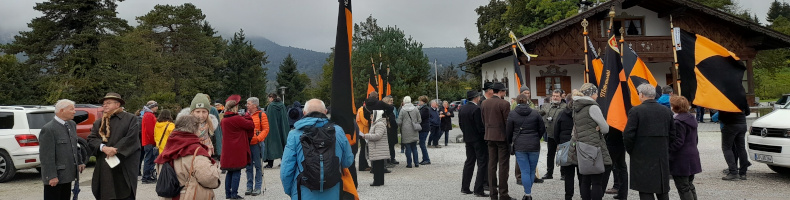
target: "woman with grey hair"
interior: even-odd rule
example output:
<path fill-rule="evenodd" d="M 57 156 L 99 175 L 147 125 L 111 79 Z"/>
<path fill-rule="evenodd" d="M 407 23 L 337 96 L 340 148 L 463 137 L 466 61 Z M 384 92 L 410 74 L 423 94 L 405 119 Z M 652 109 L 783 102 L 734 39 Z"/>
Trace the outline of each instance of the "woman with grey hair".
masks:
<path fill-rule="evenodd" d="M 573 119 L 575 132 L 572 137 L 571 141 L 574 146 L 569 149 L 569 160 L 574 164 L 579 164 L 577 161 L 577 150 L 579 143 L 584 143 L 593 146 L 601 151 L 605 168 L 604 172 L 596 174 L 580 174 L 580 192 L 582 199 L 586 200 L 591 199 L 602 199 L 604 191 L 604 184 L 608 181 L 608 177 L 603 176 L 606 170 L 611 170 L 612 161 L 609 154 L 605 140 L 603 135 L 608 133 L 609 127 L 596 100 L 598 97 L 598 88 L 594 85 L 590 83 L 585 83 L 579 90 L 584 96 L 578 97 L 574 97 L 573 108 Z M 580 169 L 586 167 L 593 167 L 591 166 L 579 166 Z"/>
<path fill-rule="evenodd" d="M 420 112 L 411 102 L 411 96 L 407 96 L 403 98 L 401 112 L 397 119 L 397 123 L 401 129 L 401 141 L 403 146 L 405 146 L 405 152 L 407 160 L 407 168 L 412 168 L 412 161 L 415 167 L 419 167 L 419 161 L 418 157 L 417 144 L 420 130 L 415 130 L 422 122 Z"/>

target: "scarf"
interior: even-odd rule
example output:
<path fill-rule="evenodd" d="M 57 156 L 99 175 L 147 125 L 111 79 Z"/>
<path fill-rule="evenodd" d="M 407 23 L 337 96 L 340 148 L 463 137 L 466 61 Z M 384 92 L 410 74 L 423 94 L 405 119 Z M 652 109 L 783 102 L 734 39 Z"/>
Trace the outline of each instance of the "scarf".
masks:
<path fill-rule="evenodd" d="M 118 108 L 102 116 L 101 123 L 99 129 L 99 134 L 102 138 L 102 140 L 104 143 L 108 142 L 108 138 L 110 137 L 110 118 L 116 114 L 122 112 L 122 109 Z"/>
<path fill-rule="evenodd" d="M 178 131 L 174 130 L 168 139 L 168 143 L 162 153 L 156 158 L 154 162 L 158 164 L 162 164 L 171 162 L 179 158 L 186 156 L 192 155 L 195 153 L 195 149 L 201 148 L 196 155 L 205 156 L 212 160 L 212 165 L 215 161 L 210 157 L 208 149 L 210 148 L 205 145 L 201 144 L 199 137 L 193 133 Z"/>

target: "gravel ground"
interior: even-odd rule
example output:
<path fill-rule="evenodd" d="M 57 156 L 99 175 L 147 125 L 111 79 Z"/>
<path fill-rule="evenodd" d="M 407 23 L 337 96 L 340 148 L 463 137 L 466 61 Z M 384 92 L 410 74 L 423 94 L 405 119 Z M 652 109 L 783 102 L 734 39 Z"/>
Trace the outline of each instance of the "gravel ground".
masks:
<path fill-rule="evenodd" d="M 365 172 L 359 174 L 359 191 L 361 199 L 484 199 L 460 193 L 461 173 L 465 156 L 464 143 L 456 143 L 452 140 L 449 146 L 438 149 L 428 149 L 433 165 L 424 165 L 417 168 L 405 168 L 405 154 L 397 153 L 397 159 L 401 164 L 390 170 L 394 172 L 385 175 L 385 185 L 380 187 L 369 187 L 372 180 L 372 174 Z M 730 182 L 721 180 L 721 170 L 726 167 L 720 148 L 720 132 L 718 132 L 718 124 L 706 123 L 700 125 L 700 140 L 699 147 L 702 158 L 703 173 L 697 175 L 695 180 L 699 199 L 788 199 L 790 190 L 785 190 L 790 183 L 790 177 L 779 175 L 768 169 L 766 165 L 753 162 L 753 166 L 749 170 L 749 180 Z M 27 170 L 17 174 L 16 178 L 9 182 L 0 184 L 0 199 L 41 199 L 43 187 L 38 173 L 33 170 Z M 264 169 L 266 188 L 265 195 L 255 197 L 247 196 L 246 199 L 289 199 L 284 193 L 279 178 L 279 169 L 276 160 L 274 169 Z M 535 199 L 562 199 L 564 194 L 563 182 L 559 180 L 559 171 L 556 167 L 554 175 L 555 179 L 534 185 L 533 192 Z M 80 199 L 93 199 L 90 190 L 91 167 L 82 176 Z M 156 199 L 153 184 L 140 184 L 138 188 L 139 199 Z M 515 184 L 515 177 L 511 175 L 509 179 L 510 195 L 519 199 L 524 193 L 523 187 Z M 544 174 L 546 167 L 546 146 L 543 142 L 539 164 L 539 173 Z M 224 184 L 214 191 L 218 199 L 224 199 Z M 670 195 L 671 199 L 679 199 L 672 181 Z M 638 199 L 638 193 L 632 190 L 628 192 L 630 199 Z M 456 128 L 450 134 L 451 139 L 461 134 L 460 130 Z M 511 169 L 509 173 L 513 174 L 514 157 L 511 157 Z M 239 188 L 242 193 L 246 186 L 243 180 Z M 577 186 L 574 199 L 580 199 Z M 612 195 L 606 195 L 603 199 L 612 199 Z M 246 180 L 244 172 L 241 179 Z M 607 185 L 611 188 L 611 182 Z"/>

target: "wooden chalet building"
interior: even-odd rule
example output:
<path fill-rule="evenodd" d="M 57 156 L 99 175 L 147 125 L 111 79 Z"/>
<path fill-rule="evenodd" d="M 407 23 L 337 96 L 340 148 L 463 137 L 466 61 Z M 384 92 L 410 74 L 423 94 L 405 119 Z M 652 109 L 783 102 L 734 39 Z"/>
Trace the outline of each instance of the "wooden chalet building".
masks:
<path fill-rule="evenodd" d="M 578 88 L 584 83 L 583 74 L 585 70 L 582 19 L 589 20 L 588 31 L 595 48 L 602 50 L 606 44 L 610 10 L 613 6 L 616 14 L 614 18 L 614 30 L 625 29 L 625 43 L 633 49 L 647 65 L 661 87 L 673 83 L 673 56 L 670 26 L 670 14 L 673 19 L 673 25 L 687 31 L 705 36 L 718 43 L 736 54 L 747 67 L 743 83 L 750 105 L 754 102 L 755 89 L 753 67 L 752 63 L 758 51 L 790 47 L 790 36 L 784 34 L 689 0 L 610 0 L 571 17 L 560 21 L 529 35 L 519 38 L 529 53 L 539 55 L 524 66 L 520 67 L 532 92 L 533 102 L 546 97 L 552 90 L 557 88 L 569 91 L 573 88 Z M 514 77 L 511 44 L 501 46 L 470 59 L 460 65 L 468 65 L 478 63 L 482 65 L 482 81 L 498 81 L 506 83 L 509 89 L 508 96 L 513 99 L 518 92 Z M 522 63 L 526 58 L 521 57 Z"/>

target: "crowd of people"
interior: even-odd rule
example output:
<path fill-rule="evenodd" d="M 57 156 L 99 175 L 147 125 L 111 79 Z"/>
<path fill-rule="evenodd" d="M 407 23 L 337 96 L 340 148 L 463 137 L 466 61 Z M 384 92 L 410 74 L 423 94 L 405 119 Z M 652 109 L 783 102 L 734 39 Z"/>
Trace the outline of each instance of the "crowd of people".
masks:
<path fill-rule="evenodd" d="M 559 167 L 560 180 L 564 182 L 565 200 L 575 197 L 575 183 L 582 199 L 601 199 L 606 194 L 615 194 L 614 199 L 627 199 L 629 189 L 638 192 L 640 199 L 668 199 L 670 179 L 674 181 L 681 199 L 697 199 L 693 176 L 702 171 L 697 147 L 697 128 L 700 118 L 689 112 L 692 106 L 685 97 L 674 95 L 671 89 L 657 89 L 647 83 L 636 88 L 642 104 L 630 109 L 626 127 L 622 131 L 609 126 L 597 100 L 600 89 L 588 83 L 568 93 L 562 90 L 553 90 L 542 105 L 534 106 L 529 88 L 522 87 L 513 102 L 506 100 L 508 90 L 504 84 L 486 82 L 482 92 L 467 90 L 467 104 L 452 109 L 446 101 L 419 96 L 415 106 L 410 95 L 403 97 L 400 106 L 394 106 L 394 97 L 370 93 L 356 112 L 355 133 L 349 133 L 330 122 L 324 102 L 314 98 L 303 105 L 295 101 L 289 110 L 277 94 L 267 95 L 268 105 L 264 110 L 258 97 L 248 97 L 244 105 L 240 95 L 231 95 L 222 103 L 213 103 L 207 94 L 197 93 L 188 107 L 175 114 L 167 109 L 160 109 L 157 101 L 148 101 L 142 110 L 133 114 L 125 111 L 125 102 L 118 93 L 107 93 L 100 101 L 105 115 L 96 120 L 87 141 L 75 136 L 74 102 L 65 99 L 56 102 L 56 117 L 42 128 L 40 139 L 45 199 L 68 199 L 72 182 L 79 177 L 89 156 L 97 156 L 91 187 L 95 199 L 137 199 L 138 176 L 143 184 L 157 184 L 157 193 L 164 199 L 214 199 L 213 189 L 221 187 L 221 174 L 225 174 L 225 199 L 244 199 L 239 193 L 241 169 L 246 171 L 246 195 L 257 196 L 266 192 L 262 168 L 272 168 L 275 160 L 280 159 L 280 177 L 286 194 L 293 199 L 338 199 L 341 195 L 341 170 L 356 169 L 374 174 L 371 186 L 383 186 L 385 177 L 397 164 L 395 147 L 399 142 L 406 159 L 406 169 L 431 164 L 429 148 L 441 148 L 440 139 L 444 136 L 444 146 L 449 145 L 449 132 L 453 127 L 451 118 L 457 116 L 466 152 L 461 181 L 461 193 L 493 199 L 511 199 L 508 184 L 511 156 L 515 155 L 515 178 L 526 194 L 520 199 L 532 200 L 532 185 L 554 177 L 555 166 Z M 720 112 L 723 153 L 728 166 L 724 180 L 745 180 L 749 162 L 744 148 L 745 113 Z M 184 188 L 171 197 L 160 191 L 160 185 L 169 180 L 178 182 Z M 538 159 L 546 155 L 546 172 L 539 178 Z M 541 145 L 547 145 L 548 153 L 541 156 Z M 614 177 L 614 185 L 607 189 L 610 176 Z M 359 151 L 352 149 L 353 142 L 358 144 Z M 625 162 L 626 152 L 630 157 L 630 163 Z M 657 97 L 657 90 L 664 94 Z"/>

